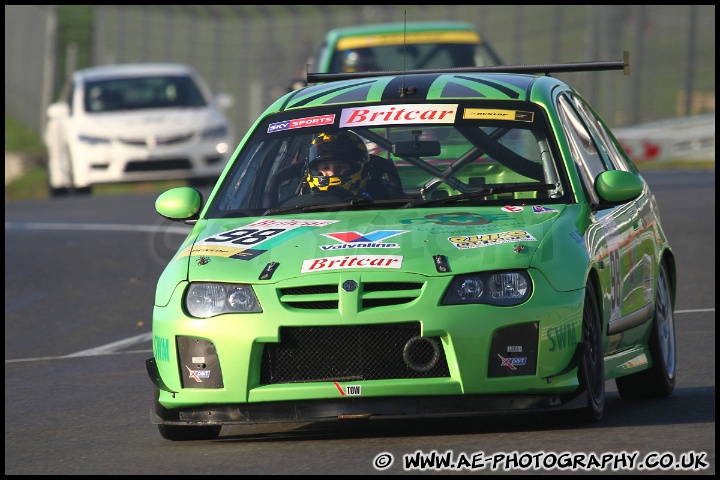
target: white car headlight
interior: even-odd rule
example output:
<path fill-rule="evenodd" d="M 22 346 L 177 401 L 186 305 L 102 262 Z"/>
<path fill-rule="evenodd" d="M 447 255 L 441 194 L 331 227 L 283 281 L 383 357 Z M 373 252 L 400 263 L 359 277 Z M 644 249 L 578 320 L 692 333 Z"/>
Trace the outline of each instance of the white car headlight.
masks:
<path fill-rule="evenodd" d="M 223 138 L 227 136 L 229 131 L 227 125 L 221 125 L 210 128 L 204 129 L 201 134 L 203 139 L 210 139 Z"/>
<path fill-rule="evenodd" d="M 497 272 L 485 272 L 456 276 L 444 296 L 442 305 L 451 305 L 481 303 L 502 306 L 511 306 L 520 304 L 529 298 L 531 291 L 531 282 L 527 273 L 523 271 L 501 271 Z"/>
<path fill-rule="evenodd" d="M 206 318 L 227 313 L 244 313 L 263 312 L 251 286 L 242 284 L 206 283 L 191 283 L 188 289 L 185 301 L 187 310 L 193 317 Z"/>

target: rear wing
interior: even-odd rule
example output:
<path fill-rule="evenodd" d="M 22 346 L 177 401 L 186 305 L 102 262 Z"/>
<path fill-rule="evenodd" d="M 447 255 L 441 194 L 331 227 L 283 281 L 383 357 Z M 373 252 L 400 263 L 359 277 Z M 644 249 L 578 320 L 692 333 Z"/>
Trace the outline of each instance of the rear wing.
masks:
<path fill-rule="evenodd" d="M 476 67 L 462 67 L 438 69 L 403 70 L 345 73 L 307 73 L 307 83 L 318 83 L 383 76 L 396 76 L 410 74 L 472 73 L 525 73 L 550 75 L 551 73 L 614 70 L 622 70 L 626 76 L 630 74 L 629 51 L 623 51 L 623 61 L 600 61 L 527 65 L 503 65 Z"/>

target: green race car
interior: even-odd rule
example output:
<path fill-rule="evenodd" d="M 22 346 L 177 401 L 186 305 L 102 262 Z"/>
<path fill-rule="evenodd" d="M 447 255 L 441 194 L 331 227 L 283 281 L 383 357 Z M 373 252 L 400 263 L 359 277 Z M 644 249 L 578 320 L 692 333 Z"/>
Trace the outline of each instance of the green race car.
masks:
<path fill-rule="evenodd" d="M 676 372 L 673 308 L 676 286 L 675 258 L 662 229 L 657 203 L 645 181 L 608 128 L 574 88 L 548 74 L 558 71 L 628 69 L 627 57 L 621 62 L 490 67 L 443 70 L 308 75 L 312 85 L 287 94 L 272 104 L 249 129 L 206 201 L 196 189 L 181 186 L 159 195 L 155 207 L 162 216 L 191 225 L 193 229 L 159 278 L 153 314 L 153 356 L 146 365 L 154 386 L 153 419 L 163 437 L 172 440 L 217 438 L 223 425 L 543 412 L 583 423 L 601 420 L 605 408 L 605 381 L 614 378 L 622 398 L 663 397 L 673 393 Z"/>
<path fill-rule="evenodd" d="M 455 21 L 416 21 L 357 25 L 332 29 L 326 33 L 320 46 L 317 51 L 300 70 L 304 76 L 308 67 L 314 72 L 325 73 L 427 69 L 444 69 L 462 67 L 497 65 L 504 63 L 496 51 L 472 23 Z M 291 80 L 290 91 L 306 84 L 305 78 L 296 77 Z"/>

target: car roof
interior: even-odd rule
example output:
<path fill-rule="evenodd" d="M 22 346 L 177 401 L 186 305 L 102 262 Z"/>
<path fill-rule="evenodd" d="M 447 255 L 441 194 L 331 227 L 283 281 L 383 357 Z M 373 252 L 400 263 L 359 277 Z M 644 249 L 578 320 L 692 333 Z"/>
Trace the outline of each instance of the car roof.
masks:
<path fill-rule="evenodd" d="M 75 72 L 75 76 L 84 79 L 94 79 L 112 77 L 159 75 L 194 75 L 194 69 L 188 65 L 175 63 L 130 63 L 126 64 L 122 64 L 95 66 L 79 70 Z"/>
<path fill-rule="evenodd" d="M 351 48 L 365 47 L 386 44 L 400 44 L 406 41 L 410 43 L 427 42 L 445 42 L 454 43 L 459 41 L 465 43 L 482 43 L 483 41 L 475 26 L 466 22 L 439 21 L 433 22 L 427 22 L 390 23 L 370 24 L 339 28 L 328 31 L 325 37 L 326 44 L 332 46 L 333 49 L 343 50 Z M 430 35 L 433 37 L 427 37 L 423 35 Z"/>
<path fill-rule="evenodd" d="M 371 103 L 394 102 L 423 103 L 446 100 L 483 99 L 529 100 L 531 91 L 547 86 L 547 91 L 551 86 L 566 85 L 554 77 L 517 73 L 454 73 L 446 71 L 442 73 L 435 73 L 386 75 L 359 79 L 348 79 L 314 85 L 291 93 L 285 96 L 286 103 L 280 109 L 291 109 L 315 106 L 349 103 Z M 409 94 L 403 97 L 400 90 L 403 86 Z"/>
<path fill-rule="evenodd" d="M 402 22 L 369 24 L 338 28 L 331 30 L 327 33 L 327 37 L 332 37 L 361 36 L 365 35 L 403 32 L 436 31 L 459 30 L 476 30 L 474 25 L 466 22 L 448 21 L 418 21 L 416 22 Z"/>
<path fill-rule="evenodd" d="M 629 53 L 625 50 L 622 61 L 605 61 L 528 65 L 506 65 L 417 70 L 340 73 L 308 73 L 307 79 L 310 86 L 288 93 L 269 108 L 267 112 L 317 106 L 350 103 L 364 103 L 403 102 L 412 103 L 450 100 L 477 99 L 549 101 L 554 88 L 576 90 L 566 83 L 552 76 L 553 73 L 567 72 L 611 70 L 622 70 L 626 76 L 630 74 Z"/>

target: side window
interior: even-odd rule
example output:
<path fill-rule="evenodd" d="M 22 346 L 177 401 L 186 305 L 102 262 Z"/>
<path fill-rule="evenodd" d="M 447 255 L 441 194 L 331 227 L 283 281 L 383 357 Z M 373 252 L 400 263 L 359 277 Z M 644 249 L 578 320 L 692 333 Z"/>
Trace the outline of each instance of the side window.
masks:
<path fill-rule="evenodd" d="M 572 100 L 578 111 L 594 134 L 612 165 L 614 169 L 626 171 L 637 174 L 638 172 L 634 164 L 629 160 L 612 133 L 603 122 L 599 119 L 588 105 L 580 98 L 576 96 L 571 96 Z"/>
<path fill-rule="evenodd" d="M 586 193 L 593 203 L 599 203 L 599 198 L 595 192 L 594 183 L 597 176 L 608 169 L 592 136 L 565 95 L 558 95 L 558 110 L 563 128 L 566 135 L 574 162 L 584 185 Z"/>

